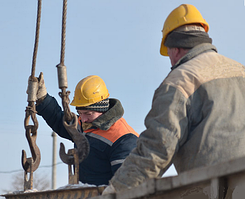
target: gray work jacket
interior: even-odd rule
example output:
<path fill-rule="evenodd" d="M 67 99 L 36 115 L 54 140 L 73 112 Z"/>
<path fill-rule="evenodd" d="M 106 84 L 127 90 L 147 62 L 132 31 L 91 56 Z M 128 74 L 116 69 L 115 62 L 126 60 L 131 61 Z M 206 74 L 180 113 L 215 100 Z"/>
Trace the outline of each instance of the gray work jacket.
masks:
<path fill-rule="evenodd" d="M 156 90 L 154 95 L 151 109 L 146 117 L 145 122 L 146 130 L 142 132 L 137 142 L 137 146 L 126 159 L 124 163 L 112 179 L 111 182 L 118 191 L 122 189 L 136 186 L 142 182 L 147 178 L 160 177 L 173 162 L 178 173 L 204 166 L 212 165 L 240 157 L 245 155 L 245 67 L 241 64 L 217 53 L 216 48 L 210 44 L 200 44 L 188 52 L 172 69 L 173 69 Z"/>

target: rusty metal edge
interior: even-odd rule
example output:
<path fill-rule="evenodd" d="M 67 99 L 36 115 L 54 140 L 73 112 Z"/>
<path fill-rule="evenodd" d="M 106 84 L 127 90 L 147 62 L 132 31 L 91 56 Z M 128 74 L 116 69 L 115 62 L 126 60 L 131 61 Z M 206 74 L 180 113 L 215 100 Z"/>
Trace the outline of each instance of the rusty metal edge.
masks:
<path fill-rule="evenodd" d="M 25 192 L 15 193 L 17 194 L 13 193 L 6 194 L 0 195 L 1 196 L 5 197 L 14 196 L 22 196 L 29 195 L 27 196 L 34 195 L 32 196 L 43 194 L 41 193 L 45 194 L 49 194 L 62 192 L 77 191 L 82 191 L 82 190 L 86 191 L 97 190 L 99 195 L 101 195 L 103 191 L 106 187 L 107 186 L 100 186 L 98 187 L 84 187 L 74 188 L 62 189 L 48 190 L 32 192 L 27 192 L 23 193 Z"/>

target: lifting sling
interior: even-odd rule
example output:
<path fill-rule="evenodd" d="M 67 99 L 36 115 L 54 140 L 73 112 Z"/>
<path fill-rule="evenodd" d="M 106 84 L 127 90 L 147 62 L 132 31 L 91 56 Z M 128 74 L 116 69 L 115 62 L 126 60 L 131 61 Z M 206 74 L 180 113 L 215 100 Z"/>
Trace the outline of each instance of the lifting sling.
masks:
<path fill-rule="evenodd" d="M 29 78 L 31 79 L 28 90 L 32 92 L 30 94 L 28 91 L 28 105 L 26 108 L 26 113 L 24 121 L 24 125 L 26 132 L 26 137 L 28 141 L 32 156 L 33 157 L 27 158 L 26 157 L 26 153 L 23 149 L 22 152 L 22 166 L 25 172 L 24 179 L 24 191 L 33 188 L 33 173 L 38 167 L 40 163 L 41 158 L 40 151 L 37 145 L 36 144 L 37 135 L 38 123 L 36 116 L 36 107 L 35 109 L 36 96 L 38 85 L 38 80 L 35 76 L 35 72 L 36 62 L 37 53 L 39 37 L 40 24 L 41 14 L 41 0 L 38 0 L 38 7 L 37 14 L 36 29 L 35 42 L 32 63 L 32 68 L 31 75 Z M 33 124 L 34 125 L 29 125 L 29 121 L 31 117 Z M 29 180 L 27 176 L 28 173 L 30 173 L 29 178 Z"/>
<path fill-rule="evenodd" d="M 78 118 L 75 114 L 70 111 L 69 105 L 70 99 L 69 101 L 69 96 L 70 92 L 66 90 L 68 86 L 67 80 L 66 67 L 64 64 L 65 51 L 66 29 L 67 2 L 67 0 L 63 0 L 63 5 L 62 26 L 61 47 L 60 62 L 57 66 L 59 88 L 62 90 L 58 93 L 61 98 L 64 112 L 63 123 L 64 126 L 72 138 L 72 139 L 76 145 L 76 148 L 68 150 L 68 154 L 65 153 L 65 148 L 63 143 L 60 143 L 60 150 L 59 152 L 61 160 L 68 165 L 69 175 L 69 184 L 79 184 L 79 163 L 83 161 L 88 155 L 90 149 L 89 144 L 87 138 L 83 134 L 79 133 L 77 129 L 78 123 Z M 73 175 L 72 171 L 72 164 L 74 173 Z"/>
<path fill-rule="evenodd" d="M 63 0 L 62 34 L 61 49 L 60 63 L 57 65 L 59 86 L 60 90 L 59 95 L 62 99 L 62 104 L 64 112 L 63 124 L 67 131 L 70 135 L 76 146 L 76 148 L 68 150 L 68 154 L 65 153 L 65 148 L 63 143 L 60 144 L 60 152 L 59 152 L 61 160 L 68 165 L 69 173 L 69 184 L 79 184 L 79 163 L 83 161 L 88 155 L 90 150 L 88 141 L 84 135 L 78 132 L 77 128 L 78 124 L 78 118 L 75 114 L 70 111 L 69 104 L 69 96 L 70 92 L 66 90 L 68 86 L 67 82 L 66 67 L 64 64 L 65 50 L 66 19 L 67 7 L 67 0 Z M 36 144 L 37 132 L 38 124 L 36 116 L 36 110 L 35 106 L 37 89 L 38 89 L 38 78 L 35 77 L 35 72 L 37 52 L 38 46 L 40 26 L 41 12 L 41 0 L 38 0 L 38 5 L 36 26 L 36 30 L 34 50 L 33 55 L 31 76 L 29 77 L 28 88 L 28 105 L 26 108 L 26 114 L 24 122 L 25 123 L 26 135 L 32 155 L 30 158 L 26 158 L 26 152 L 22 149 L 22 166 L 25 171 L 24 182 L 24 190 L 33 189 L 33 173 L 38 167 L 40 163 L 41 158 L 40 151 Z M 28 125 L 30 118 L 32 119 L 34 125 Z M 73 170 L 75 175 L 72 174 L 72 165 L 74 166 Z M 30 173 L 29 180 L 27 178 L 27 173 Z"/>

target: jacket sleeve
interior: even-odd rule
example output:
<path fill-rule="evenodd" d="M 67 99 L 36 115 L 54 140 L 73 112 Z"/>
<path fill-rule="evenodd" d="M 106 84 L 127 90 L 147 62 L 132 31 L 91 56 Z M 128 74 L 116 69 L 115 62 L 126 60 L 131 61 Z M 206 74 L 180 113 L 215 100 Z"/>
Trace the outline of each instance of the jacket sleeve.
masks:
<path fill-rule="evenodd" d="M 136 142 L 138 138 L 138 137 L 133 134 L 126 134 L 117 140 L 113 145 L 111 150 L 110 159 L 112 174 L 114 175 L 118 168 L 121 166 L 125 159 L 136 146 Z"/>
<path fill-rule="evenodd" d="M 186 139 L 188 127 L 187 110 L 187 100 L 181 92 L 174 87 L 163 83 L 155 92 L 152 104 L 152 107 L 145 119 L 146 130 L 141 133 L 137 142 L 137 146 L 126 159 L 120 168 L 119 168 L 110 182 L 118 192 L 123 189 L 137 186 L 147 178 L 160 177 L 169 167 L 172 163 L 172 160 L 182 143 L 184 143 Z"/>
<path fill-rule="evenodd" d="M 61 109 L 61 108 L 58 104 L 55 98 L 47 94 L 46 98 L 44 99 L 42 103 L 36 106 L 37 114 L 43 117 L 43 118 L 46 122 L 52 129 L 55 132 L 60 136 L 67 139 L 72 140 L 69 134 L 63 125 L 63 117 L 64 113 Z"/>

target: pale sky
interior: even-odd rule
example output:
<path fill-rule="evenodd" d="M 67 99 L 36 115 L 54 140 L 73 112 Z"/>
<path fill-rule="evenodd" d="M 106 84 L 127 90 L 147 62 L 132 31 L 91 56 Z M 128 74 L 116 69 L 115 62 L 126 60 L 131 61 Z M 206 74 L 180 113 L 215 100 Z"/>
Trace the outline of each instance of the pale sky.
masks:
<path fill-rule="evenodd" d="M 68 1 L 65 64 L 67 68 L 68 90 L 72 92 L 69 97 L 72 101 L 75 85 L 83 78 L 89 75 L 99 75 L 106 83 L 111 97 L 119 99 L 125 110 L 124 119 L 140 134 L 144 129 L 144 119 L 150 108 L 154 91 L 168 74 L 171 66 L 168 57 L 161 56 L 159 52 L 161 39 L 161 32 L 165 19 L 172 10 L 183 3 L 193 4 L 197 7 L 210 26 L 210 36 L 219 53 L 236 60 L 241 63 L 245 63 L 244 49 L 245 43 L 244 37 L 245 29 L 244 23 L 245 15 L 244 0 L 207 0 L 203 1 L 191 0 L 182 1 L 178 0 L 173 1 L 153 0 L 92 0 L 88 1 L 78 0 Z M 25 135 L 24 123 L 25 111 L 27 104 L 27 96 L 26 91 L 28 78 L 31 73 L 31 67 L 35 36 L 37 1 L 29 0 L 9 0 L 1 1 L 0 12 L 0 44 L 1 66 L 0 81 L 2 97 L 0 99 L 1 106 L 0 127 L 1 140 L 0 149 L 1 162 L 0 167 L 0 194 L 3 194 L 2 189 L 10 189 L 13 175 L 15 175 L 17 170 L 23 171 L 21 163 L 21 152 L 23 148 L 26 152 L 28 157 L 32 156 Z M 43 72 L 48 93 L 56 98 L 61 105 L 61 98 L 57 95 L 59 91 L 56 66 L 60 60 L 62 0 L 43 0 L 39 44 L 36 68 L 36 76 Z M 47 176 L 51 183 L 52 146 L 51 130 L 39 115 L 37 118 L 39 123 L 37 139 L 37 144 L 41 152 L 41 163 L 36 172 Z M 68 184 L 68 169 L 65 163 L 57 165 L 57 188 Z M 58 138 L 58 151 L 60 141 L 65 144 L 66 150 L 72 148 L 73 144 L 68 140 Z M 164 176 L 177 174 L 172 166 Z M 71 111 L 75 112 L 75 108 L 71 107 Z M 57 154 L 58 162 L 62 162 Z"/>

